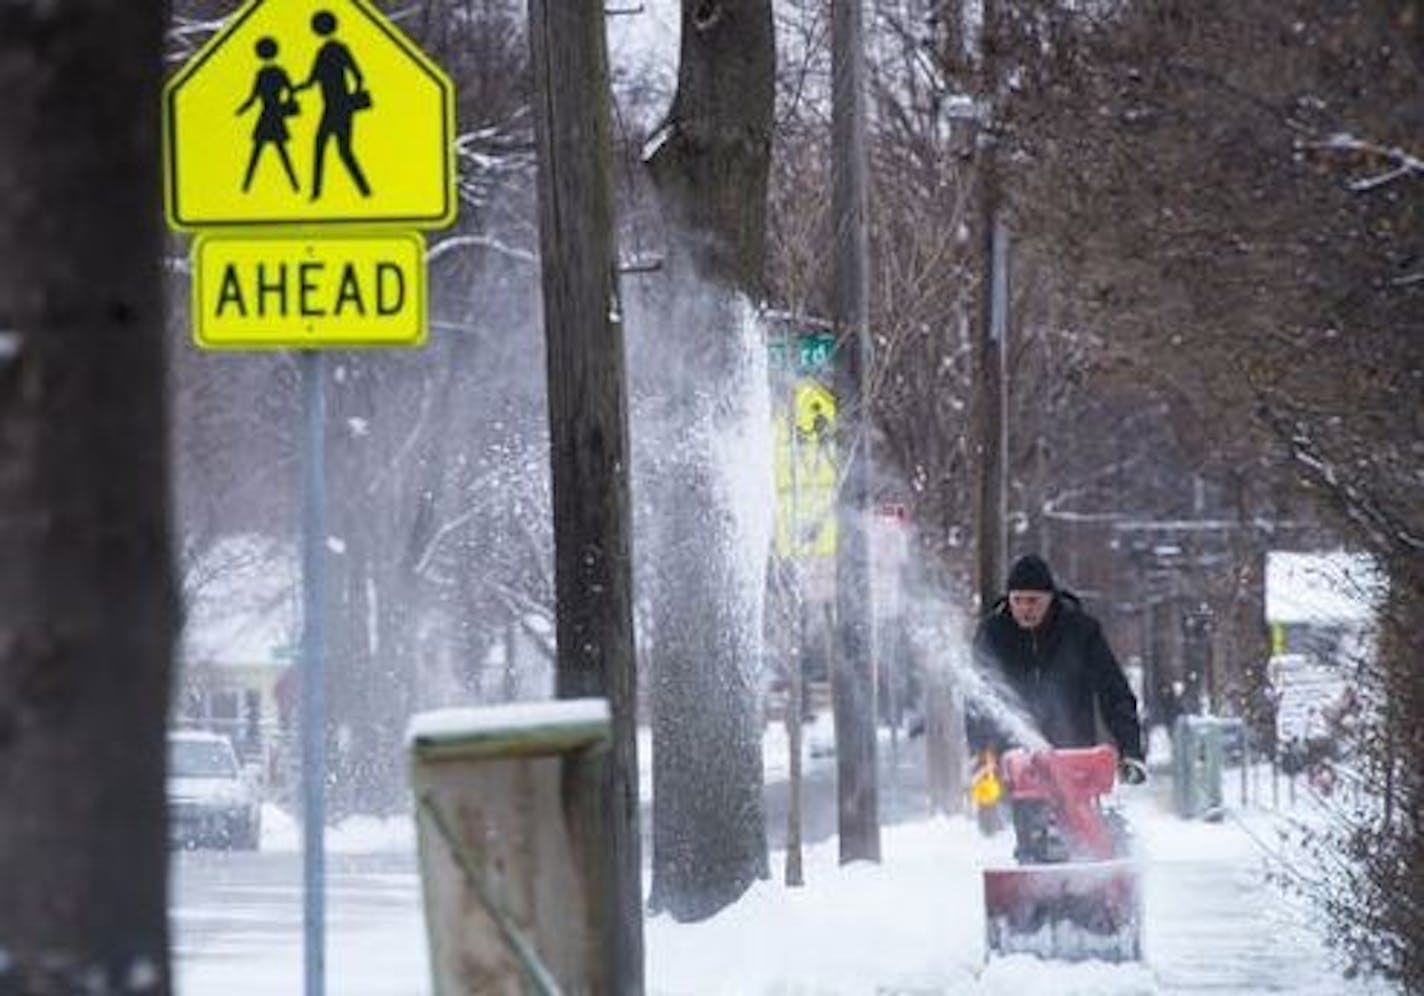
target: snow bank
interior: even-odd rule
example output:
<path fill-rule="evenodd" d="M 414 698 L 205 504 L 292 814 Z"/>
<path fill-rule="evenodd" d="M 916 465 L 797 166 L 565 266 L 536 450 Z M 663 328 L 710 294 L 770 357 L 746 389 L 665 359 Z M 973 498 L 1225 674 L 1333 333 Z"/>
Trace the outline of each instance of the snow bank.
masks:
<path fill-rule="evenodd" d="M 884 864 L 839 866 L 835 841 L 806 850 L 804 888 L 790 890 L 776 881 L 757 884 L 735 905 L 704 924 L 678 924 L 663 915 L 646 923 L 649 992 L 655 996 L 696 996 L 904 994 L 988 993 L 1009 996 L 1042 993 L 1113 996 L 1156 992 L 1154 977 L 1145 965 L 1049 964 L 1027 956 L 1005 958 L 984 966 L 979 874 L 985 865 L 1010 863 L 1012 843 L 1007 833 L 986 839 L 968 818 L 938 819 L 883 830 Z M 779 876 L 785 855 L 776 853 L 772 868 Z"/>

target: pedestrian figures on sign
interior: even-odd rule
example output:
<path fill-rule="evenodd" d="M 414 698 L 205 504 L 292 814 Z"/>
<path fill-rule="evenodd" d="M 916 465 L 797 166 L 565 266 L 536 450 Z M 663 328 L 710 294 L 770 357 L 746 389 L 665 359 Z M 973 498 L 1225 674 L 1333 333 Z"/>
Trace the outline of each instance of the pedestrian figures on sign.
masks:
<path fill-rule="evenodd" d="M 262 37 L 255 45 L 256 54 L 263 64 L 256 75 L 251 93 L 237 109 L 236 113 L 239 117 L 255 105 L 259 105 L 258 116 L 252 135 L 252 148 L 242 187 L 243 192 L 249 191 L 263 149 L 270 145 L 275 146 L 293 192 L 299 189 L 298 181 L 286 148 L 290 136 L 285 118 L 297 114 L 300 108 L 295 99 L 295 90 L 285 70 L 275 62 L 279 49 L 276 41 L 270 37 Z"/>
<path fill-rule="evenodd" d="M 829 481 L 834 482 L 834 455 L 830 421 L 827 417 L 820 400 L 811 400 L 809 407 L 811 417 L 809 426 L 803 427 L 798 425 L 797 430 L 802 440 L 803 463 L 810 479 L 820 482 L 829 476 Z"/>
<path fill-rule="evenodd" d="M 314 147 L 313 181 L 310 197 L 313 202 L 321 197 L 326 146 L 335 137 L 341 159 L 362 197 L 370 197 L 371 190 L 356 158 L 352 143 L 354 113 L 372 106 L 371 94 L 365 87 L 361 71 L 347 46 L 333 37 L 337 27 L 337 19 L 330 11 L 322 10 L 313 15 L 311 25 L 313 32 L 325 39 L 318 50 L 308 79 L 296 88 L 301 91 L 319 84 L 323 102 L 323 109 L 316 133 Z"/>

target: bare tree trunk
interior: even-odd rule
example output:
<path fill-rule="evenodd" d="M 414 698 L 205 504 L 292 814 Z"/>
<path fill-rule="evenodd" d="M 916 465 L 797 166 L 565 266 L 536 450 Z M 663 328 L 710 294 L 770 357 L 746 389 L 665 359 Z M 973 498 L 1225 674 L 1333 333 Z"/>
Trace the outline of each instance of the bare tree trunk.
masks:
<path fill-rule="evenodd" d="M 401 604 L 400 582 L 406 537 L 399 531 L 405 522 L 407 495 L 372 490 L 371 483 L 388 471 L 381 462 L 395 447 L 382 444 L 379 431 L 392 423 L 397 413 L 382 409 L 382 399 L 394 396 L 394 374 L 376 358 L 352 355 L 331 364 L 337 371 L 326 386 L 329 410 L 326 438 L 329 491 L 329 533 L 339 540 L 338 552 L 326 551 L 330 650 L 326 693 L 330 707 L 327 735 L 330 778 L 326 819 L 333 824 L 352 814 L 387 814 L 398 810 L 408 799 L 402 747 L 405 727 L 413 706 L 411 693 L 414 656 L 398 624 L 410 623 L 412 601 Z"/>
<path fill-rule="evenodd" d="M 0 798 L 0 992 L 168 993 L 164 731 L 176 610 L 171 569 L 160 250 L 158 111 L 165 4 L 139 0 L 123 4 L 9 4 L 0 9 L 0 264 Z"/>
<path fill-rule="evenodd" d="M 768 874 L 759 715 L 760 613 L 765 564 L 742 547 L 748 540 L 729 491 L 732 470 L 717 447 L 740 420 L 768 425 L 763 343 L 750 341 L 745 307 L 736 299 L 759 297 L 762 279 L 773 98 L 774 38 L 770 0 L 684 0 L 678 90 L 649 167 L 670 226 L 663 329 L 673 330 L 657 345 L 668 373 L 657 385 L 660 432 L 669 433 L 648 491 L 660 520 L 653 553 L 653 766 L 654 774 L 652 903 L 682 920 L 702 919 L 738 898 L 753 881 Z M 768 463 L 766 503 L 771 501 Z"/>

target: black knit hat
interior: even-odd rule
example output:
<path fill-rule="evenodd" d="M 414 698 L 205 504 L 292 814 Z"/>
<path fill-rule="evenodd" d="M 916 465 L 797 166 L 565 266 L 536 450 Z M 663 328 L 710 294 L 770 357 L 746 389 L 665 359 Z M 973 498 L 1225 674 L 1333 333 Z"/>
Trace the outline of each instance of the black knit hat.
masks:
<path fill-rule="evenodd" d="M 1035 555 L 1029 554 L 1021 557 L 1014 563 L 1009 573 L 1006 585 L 1006 591 L 1041 591 L 1052 592 L 1056 591 L 1056 586 L 1049 567 L 1043 559 Z"/>

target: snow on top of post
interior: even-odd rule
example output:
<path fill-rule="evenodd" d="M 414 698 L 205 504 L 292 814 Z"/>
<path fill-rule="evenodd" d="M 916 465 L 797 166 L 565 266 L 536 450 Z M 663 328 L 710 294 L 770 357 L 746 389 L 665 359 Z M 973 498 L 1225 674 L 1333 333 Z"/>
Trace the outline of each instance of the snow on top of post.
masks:
<path fill-rule="evenodd" d="M 477 707 L 458 707 L 422 712 L 411 717 L 407 730 L 407 743 L 413 755 L 420 760 L 540 755 L 558 753 L 590 747 L 607 740 L 610 735 L 611 715 L 607 700 L 600 698 L 586 698 Z"/>

